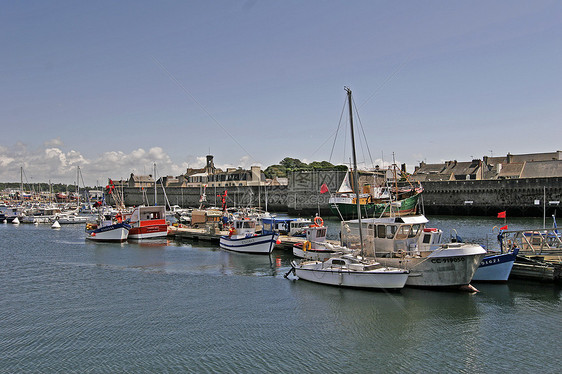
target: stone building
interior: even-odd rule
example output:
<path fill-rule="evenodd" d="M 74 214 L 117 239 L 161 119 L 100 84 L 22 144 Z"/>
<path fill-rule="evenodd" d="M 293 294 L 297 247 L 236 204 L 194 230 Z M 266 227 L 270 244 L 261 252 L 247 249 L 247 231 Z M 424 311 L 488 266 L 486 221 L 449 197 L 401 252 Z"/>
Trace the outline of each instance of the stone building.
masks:
<path fill-rule="evenodd" d="M 140 188 L 145 187 L 153 187 L 155 182 L 153 176 L 151 175 L 134 175 L 132 172 L 128 180 L 127 185 L 129 187 L 136 187 Z"/>
<path fill-rule="evenodd" d="M 221 188 L 226 187 L 261 186 L 269 185 L 260 166 L 251 166 L 250 170 L 246 170 L 241 168 L 229 168 L 225 171 L 215 167 L 212 155 L 207 155 L 207 162 L 205 167 L 200 169 L 188 169 L 185 175 L 186 183 L 186 187 L 198 187 L 205 185 L 208 187 L 217 187 Z"/>
<path fill-rule="evenodd" d="M 475 159 L 469 162 L 448 161 L 443 163 L 433 164 L 427 164 L 423 161 L 416 168 L 410 180 L 422 182 L 476 180 L 512 179 L 521 178 L 562 177 L 562 151 L 556 152 L 513 155 L 509 153 L 504 157 L 490 157 L 484 156 L 481 160 Z"/>

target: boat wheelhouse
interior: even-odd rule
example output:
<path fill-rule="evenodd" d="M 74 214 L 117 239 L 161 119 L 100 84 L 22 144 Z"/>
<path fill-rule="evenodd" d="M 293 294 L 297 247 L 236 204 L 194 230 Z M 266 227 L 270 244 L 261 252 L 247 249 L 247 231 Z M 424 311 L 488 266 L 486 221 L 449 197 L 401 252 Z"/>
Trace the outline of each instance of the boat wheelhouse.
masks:
<path fill-rule="evenodd" d="M 166 237 L 168 226 L 165 217 L 166 214 L 164 206 L 142 206 L 135 208 L 131 215 L 127 220 L 131 227 L 128 234 L 128 239 L 148 239 L 153 238 Z"/>
<path fill-rule="evenodd" d="M 422 287 L 455 287 L 468 286 L 474 274 L 486 252 L 480 245 L 460 242 L 441 243 L 442 231 L 437 229 L 424 227 L 429 222 L 423 214 L 414 216 L 373 218 L 362 220 L 365 256 L 374 257 L 383 265 L 401 267 L 411 271 L 406 285 Z M 342 221 L 341 226 L 342 245 L 351 249 L 360 247 L 358 220 Z"/>

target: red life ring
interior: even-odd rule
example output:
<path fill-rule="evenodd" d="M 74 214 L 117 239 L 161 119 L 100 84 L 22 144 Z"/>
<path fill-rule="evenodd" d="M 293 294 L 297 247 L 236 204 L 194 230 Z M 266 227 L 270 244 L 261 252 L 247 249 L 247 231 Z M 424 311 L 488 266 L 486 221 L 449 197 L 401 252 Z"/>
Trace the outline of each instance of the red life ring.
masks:
<path fill-rule="evenodd" d="M 314 222 L 318 227 L 323 226 L 323 219 L 320 217 L 318 216 L 314 218 Z"/>

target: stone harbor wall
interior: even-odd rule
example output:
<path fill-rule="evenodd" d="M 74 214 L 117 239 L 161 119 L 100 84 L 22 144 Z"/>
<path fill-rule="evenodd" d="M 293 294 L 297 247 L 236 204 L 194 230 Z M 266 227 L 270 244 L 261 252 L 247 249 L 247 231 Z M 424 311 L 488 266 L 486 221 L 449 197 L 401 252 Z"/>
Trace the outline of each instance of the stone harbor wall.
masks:
<path fill-rule="evenodd" d="M 423 183 L 424 191 L 420 200 L 425 214 L 463 215 L 494 215 L 501 211 L 508 211 L 509 216 L 543 216 L 544 210 L 549 217 L 562 207 L 562 178 L 538 178 L 427 182 Z M 322 215 L 331 215 L 328 200 L 331 193 L 337 190 L 345 176 L 345 172 L 335 171 L 290 172 L 288 186 L 232 187 L 218 189 L 210 188 L 206 189 L 207 206 L 221 206 L 221 196 L 227 189 L 227 207 L 260 207 L 272 212 L 286 212 L 294 216 L 309 216 L 318 213 Z M 159 185 L 157 191 L 157 203 L 162 206 L 165 202 L 165 194 L 171 205 L 178 205 L 182 207 L 198 207 L 202 190 L 198 188 L 167 188 L 165 193 Z M 128 206 L 145 204 L 154 205 L 154 188 L 124 188 L 125 204 Z M 321 195 L 320 188 L 325 183 L 330 191 Z"/>

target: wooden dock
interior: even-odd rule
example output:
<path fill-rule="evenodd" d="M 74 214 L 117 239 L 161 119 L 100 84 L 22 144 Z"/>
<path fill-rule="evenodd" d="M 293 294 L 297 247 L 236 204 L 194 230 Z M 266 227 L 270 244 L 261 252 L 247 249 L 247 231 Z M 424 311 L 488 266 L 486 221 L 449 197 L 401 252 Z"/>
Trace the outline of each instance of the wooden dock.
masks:
<path fill-rule="evenodd" d="M 518 255 L 516 261 L 513 266 L 509 279 L 514 278 L 530 280 L 542 282 L 562 282 L 562 262 L 560 256 L 524 256 Z"/>
<path fill-rule="evenodd" d="M 198 240 L 218 243 L 220 240 L 220 236 L 228 235 L 230 231 L 214 229 L 212 226 L 203 228 L 197 228 L 181 227 L 169 226 L 168 231 L 168 237 L 172 237 L 181 240 Z M 292 250 L 293 246 L 297 243 L 305 241 L 304 237 L 296 237 L 284 235 L 279 236 L 280 243 L 275 246 L 276 249 Z"/>

